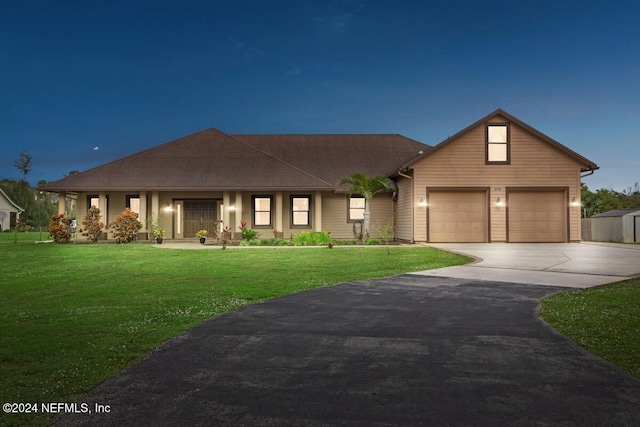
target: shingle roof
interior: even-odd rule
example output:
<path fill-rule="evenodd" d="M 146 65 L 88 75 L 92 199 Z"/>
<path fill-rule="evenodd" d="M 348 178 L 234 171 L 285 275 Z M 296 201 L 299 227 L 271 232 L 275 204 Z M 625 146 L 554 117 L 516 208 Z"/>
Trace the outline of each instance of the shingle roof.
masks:
<path fill-rule="evenodd" d="M 591 218 L 613 217 L 621 217 L 625 215 L 631 214 L 637 212 L 640 216 L 640 207 L 636 208 L 611 210 L 606 212 L 595 215 Z"/>
<path fill-rule="evenodd" d="M 42 190 L 61 191 L 192 190 L 328 190 L 334 190 L 342 178 L 355 172 L 360 172 L 370 175 L 390 175 L 399 166 L 430 147 L 399 135 L 229 135 L 212 128 L 155 147 L 66 178 L 40 186 Z"/>

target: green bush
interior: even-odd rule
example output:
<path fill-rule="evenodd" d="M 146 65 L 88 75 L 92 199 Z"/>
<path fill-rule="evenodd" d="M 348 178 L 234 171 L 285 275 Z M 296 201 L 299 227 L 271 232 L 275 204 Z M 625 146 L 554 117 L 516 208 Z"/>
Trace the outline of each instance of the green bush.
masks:
<path fill-rule="evenodd" d="M 317 232 L 305 231 L 298 234 L 292 236 L 292 239 L 295 246 L 319 246 L 328 245 L 331 241 L 331 237 L 329 233 L 325 232 Z"/>
<path fill-rule="evenodd" d="M 377 239 L 373 238 L 367 238 L 365 242 L 366 245 L 379 245 L 380 243 L 381 242 Z"/>

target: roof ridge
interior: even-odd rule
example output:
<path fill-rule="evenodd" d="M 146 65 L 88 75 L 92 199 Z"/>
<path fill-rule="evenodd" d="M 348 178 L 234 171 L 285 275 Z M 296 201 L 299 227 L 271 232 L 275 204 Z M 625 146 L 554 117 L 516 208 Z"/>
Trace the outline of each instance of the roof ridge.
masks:
<path fill-rule="evenodd" d="M 298 171 L 319 181 L 331 187 L 335 187 L 335 185 L 328 182 L 306 171 L 267 152 L 239 138 L 234 135 L 223 133 L 231 138 L 267 156 L 272 158 L 281 163 Z"/>

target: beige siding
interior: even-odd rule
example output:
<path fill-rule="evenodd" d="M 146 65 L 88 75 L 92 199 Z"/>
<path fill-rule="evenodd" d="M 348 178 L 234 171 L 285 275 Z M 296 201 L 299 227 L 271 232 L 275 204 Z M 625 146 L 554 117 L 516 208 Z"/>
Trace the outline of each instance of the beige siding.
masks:
<path fill-rule="evenodd" d="M 505 199 L 507 187 L 567 187 L 569 201 L 574 197 L 580 200 L 580 166 L 574 159 L 523 129 L 512 123 L 510 128 L 511 136 L 511 165 L 485 165 L 485 132 L 483 124 L 471 130 L 414 165 L 414 181 L 416 192 L 415 197 L 417 201 L 428 187 L 490 187 L 490 241 L 505 241 L 507 229 L 505 207 L 496 206 L 497 198 Z M 570 232 L 570 240 L 580 240 L 580 230 L 579 223 L 580 211 L 579 207 L 571 207 L 569 216 Z M 417 241 L 426 241 L 426 209 L 416 210 L 415 225 Z"/>
<path fill-rule="evenodd" d="M 413 212 L 412 189 L 412 180 L 402 177 L 397 180 L 398 193 L 396 205 L 396 238 L 402 240 L 409 241 L 413 241 Z"/>

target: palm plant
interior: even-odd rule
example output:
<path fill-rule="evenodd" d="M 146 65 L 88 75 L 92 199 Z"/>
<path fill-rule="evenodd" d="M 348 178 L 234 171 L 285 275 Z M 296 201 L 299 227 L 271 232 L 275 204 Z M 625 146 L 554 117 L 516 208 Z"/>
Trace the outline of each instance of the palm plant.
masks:
<path fill-rule="evenodd" d="M 370 223 L 370 201 L 374 196 L 376 194 L 382 191 L 397 191 L 397 187 L 395 182 L 389 178 L 381 175 L 377 176 L 369 177 L 361 173 L 355 173 L 342 179 L 340 183 L 342 185 L 347 184 L 351 186 L 348 190 L 349 195 L 358 194 L 362 196 L 365 200 L 365 207 L 363 215 L 363 234 L 365 237 L 369 235 Z"/>

